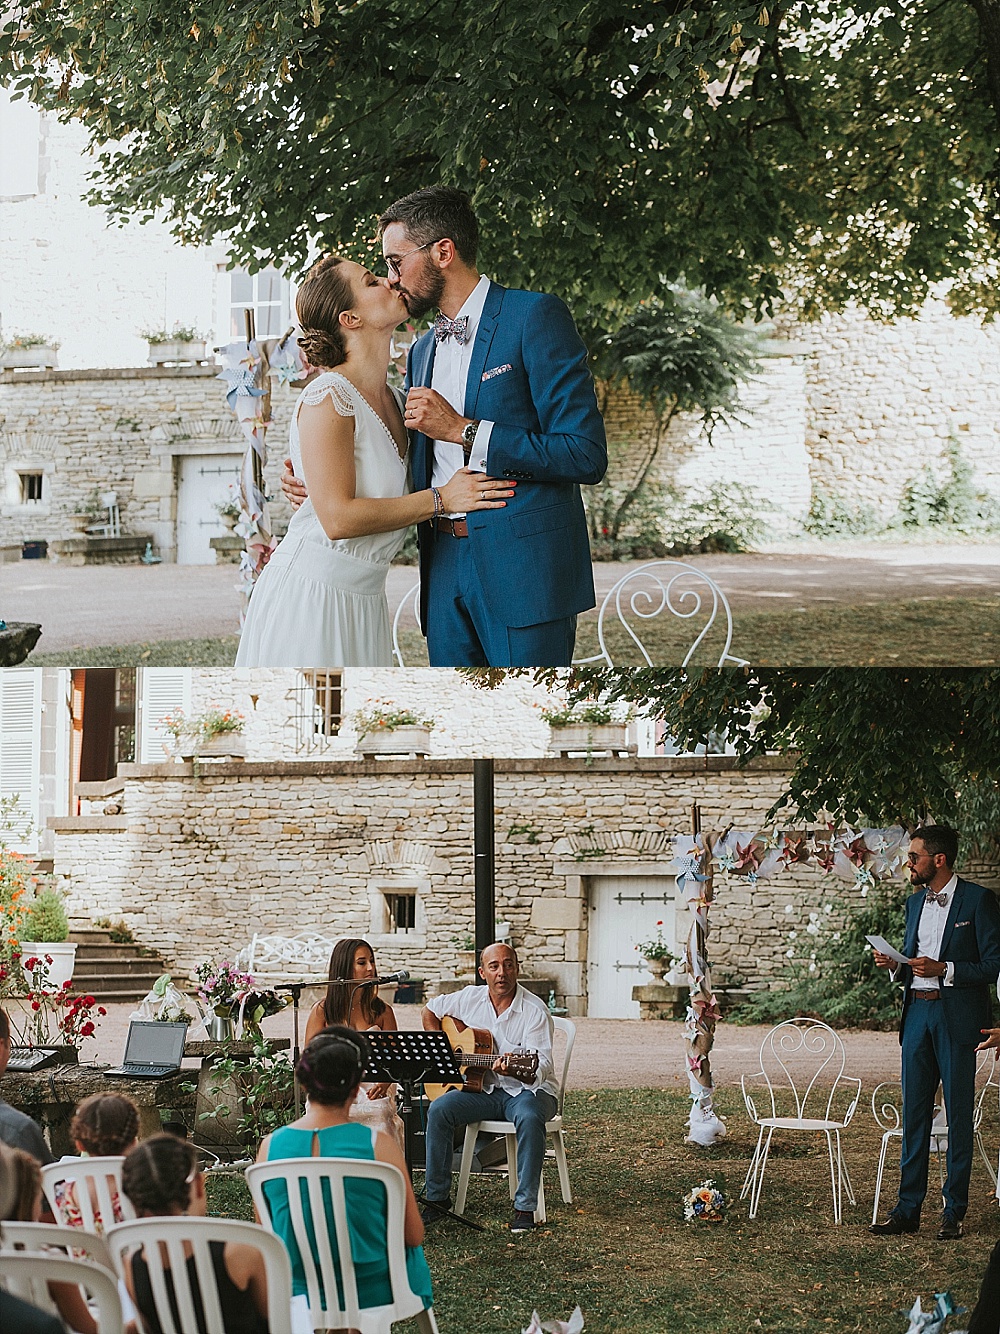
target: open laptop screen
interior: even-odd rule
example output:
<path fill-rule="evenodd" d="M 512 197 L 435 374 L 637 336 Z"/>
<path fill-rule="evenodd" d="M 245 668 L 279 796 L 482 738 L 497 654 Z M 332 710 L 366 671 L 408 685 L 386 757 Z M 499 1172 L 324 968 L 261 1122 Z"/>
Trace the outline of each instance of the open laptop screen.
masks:
<path fill-rule="evenodd" d="M 182 1058 L 188 1024 L 182 1023 L 164 1023 L 152 1021 L 130 1021 L 124 1064 L 142 1064 L 179 1066 Z"/>

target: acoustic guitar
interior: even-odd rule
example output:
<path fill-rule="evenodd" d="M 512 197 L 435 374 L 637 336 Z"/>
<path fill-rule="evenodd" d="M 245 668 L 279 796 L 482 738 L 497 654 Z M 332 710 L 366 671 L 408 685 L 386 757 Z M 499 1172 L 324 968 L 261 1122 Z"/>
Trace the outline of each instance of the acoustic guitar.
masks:
<path fill-rule="evenodd" d="M 465 1082 L 440 1084 L 426 1083 L 424 1087 L 426 1096 L 431 1101 L 454 1088 L 475 1092 L 482 1091 L 484 1073 L 491 1070 L 498 1057 L 495 1041 L 489 1030 L 468 1027 L 451 1016 L 444 1016 L 442 1020 L 442 1030 L 448 1038 L 458 1062 L 465 1070 Z M 539 1058 L 537 1052 L 505 1053 L 503 1073 L 528 1082 L 532 1081 L 537 1073 Z"/>

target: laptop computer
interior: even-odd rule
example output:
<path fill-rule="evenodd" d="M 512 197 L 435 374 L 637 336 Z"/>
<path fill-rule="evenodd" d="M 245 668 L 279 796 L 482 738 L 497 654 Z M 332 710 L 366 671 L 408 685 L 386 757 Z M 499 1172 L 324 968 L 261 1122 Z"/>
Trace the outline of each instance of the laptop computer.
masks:
<path fill-rule="evenodd" d="M 179 1070 L 184 1048 L 188 1024 L 183 1022 L 132 1021 L 130 1023 L 122 1065 L 103 1071 L 105 1076 L 158 1079 L 175 1073 Z"/>

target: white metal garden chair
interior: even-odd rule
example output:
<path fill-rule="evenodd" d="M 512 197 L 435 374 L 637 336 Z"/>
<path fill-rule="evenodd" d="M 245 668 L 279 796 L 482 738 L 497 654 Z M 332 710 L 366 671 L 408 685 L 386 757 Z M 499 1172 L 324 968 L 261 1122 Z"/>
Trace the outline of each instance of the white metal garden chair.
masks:
<path fill-rule="evenodd" d="M 974 1126 L 977 1146 L 987 1171 L 993 1183 L 995 1192 L 998 1187 L 998 1175 L 996 1161 L 987 1152 L 983 1134 L 983 1124 L 988 1113 L 1000 1112 L 1000 1063 L 994 1051 L 983 1052 L 978 1069 L 980 1075 L 985 1067 L 988 1071 L 986 1081 L 982 1084 L 975 1104 Z"/>
<path fill-rule="evenodd" d="M 96 1319 L 100 1334 L 124 1334 L 122 1307 L 115 1276 L 103 1267 L 87 1260 L 35 1253 L 14 1253 L 4 1249 L 0 1254 L 0 1285 L 12 1294 L 44 1311 L 57 1314 L 57 1308 L 49 1296 L 48 1283 L 53 1282 L 75 1284 L 83 1288 L 89 1301 L 96 1309 Z"/>
<path fill-rule="evenodd" d="M 266 1274 L 269 1334 L 291 1334 L 291 1271 L 288 1256 L 280 1241 L 258 1225 L 229 1219 L 183 1216 L 145 1218 L 116 1225 L 107 1232 L 107 1241 L 118 1276 L 124 1280 L 133 1254 L 142 1249 L 148 1269 L 157 1317 L 164 1334 L 187 1334 L 198 1329 L 194 1292 L 184 1247 L 190 1247 L 198 1289 L 208 1331 L 223 1331 L 224 1324 L 209 1244 L 216 1242 L 249 1245 L 260 1252 Z M 169 1275 L 179 1322 L 175 1321 L 167 1281 Z"/>
<path fill-rule="evenodd" d="M 127 1221 L 135 1218 L 135 1211 L 122 1189 L 122 1172 L 123 1156 L 66 1158 L 65 1160 L 42 1166 L 42 1183 L 43 1191 L 54 1217 L 66 1226 L 73 1223 L 70 1210 L 59 1205 L 57 1187 L 61 1182 L 72 1186 L 72 1197 L 79 1210 L 83 1230 L 100 1234 L 116 1221 Z"/>
<path fill-rule="evenodd" d="M 760 1049 L 760 1070 L 740 1080 L 748 1115 L 759 1131 L 756 1147 L 741 1192 L 741 1199 L 750 1196 L 750 1220 L 756 1217 L 771 1143 L 775 1130 L 821 1134 L 826 1138 L 829 1158 L 835 1223 L 842 1222 L 842 1196 L 845 1189 L 851 1205 L 857 1203 L 842 1152 L 841 1133 L 852 1120 L 860 1098 L 861 1080 L 843 1075 L 846 1057 L 842 1040 L 829 1026 L 817 1020 L 795 1019 L 778 1024 L 765 1036 Z M 846 1105 L 841 1116 L 836 1108 Z"/>
<path fill-rule="evenodd" d="M 266 1227 L 272 1227 L 271 1211 L 264 1188 L 267 1183 L 281 1181 L 286 1185 L 290 1222 L 304 1270 L 310 1315 L 315 1329 L 350 1328 L 365 1334 L 390 1334 L 393 1323 L 415 1317 L 423 1334 L 439 1334 L 433 1309 L 424 1310 L 422 1299 L 411 1290 L 407 1274 L 403 1232 L 406 1191 L 404 1175 L 391 1164 L 366 1160 L 313 1157 L 276 1160 L 251 1166 L 245 1174 L 257 1212 Z M 359 1307 L 344 1183 L 364 1178 L 384 1185 L 386 1200 L 387 1267 L 393 1298 L 391 1303 L 376 1307 Z M 324 1196 L 330 1201 L 335 1237 L 329 1235 Z M 303 1208 L 303 1185 L 308 1205 Z"/>
<path fill-rule="evenodd" d="M 24 1222 L 5 1222 L 0 1225 L 0 1250 L 5 1252 L 37 1253 L 52 1249 L 74 1258 L 82 1258 L 99 1265 L 113 1273 L 114 1268 L 110 1252 L 103 1237 L 85 1231 L 81 1228 L 55 1224 Z"/>
<path fill-rule="evenodd" d="M 556 1116 L 546 1122 L 545 1130 L 549 1145 L 545 1156 L 554 1156 L 558 1171 L 563 1203 L 572 1204 L 572 1199 L 565 1145 L 563 1118 L 564 1097 L 569 1067 L 576 1035 L 576 1027 L 572 1020 L 559 1016 L 553 1016 L 553 1028 L 564 1035 L 565 1041 Z M 516 1138 L 516 1128 L 512 1122 L 504 1120 L 486 1120 L 467 1125 L 465 1132 L 457 1188 L 455 1212 L 461 1215 L 465 1210 L 467 1194 L 477 1135 L 481 1132 L 505 1135 L 510 1199 L 514 1200 L 518 1182 Z M 545 1223 L 544 1170 L 540 1176 L 537 1206 L 534 1215 L 536 1223 Z"/>
<path fill-rule="evenodd" d="M 716 665 L 748 665 L 746 661 L 731 654 L 733 631 L 732 613 L 726 595 L 713 579 L 693 565 L 672 558 L 649 562 L 625 573 L 604 596 L 597 615 L 599 653 L 575 661 L 574 666 L 601 662 L 610 668 L 615 666 L 606 638 L 609 625 L 617 621 L 636 647 L 647 666 L 657 665 L 637 634 L 636 624 L 652 621 L 664 614 L 689 622 L 695 634 L 680 666 L 686 667 L 717 622 L 724 631 L 724 641 Z M 399 643 L 399 630 L 404 617 L 410 615 L 419 627 L 419 581 L 404 594 L 395 612 L 392 628 L 392 649 L 396 666 L 405 666 Z"/>

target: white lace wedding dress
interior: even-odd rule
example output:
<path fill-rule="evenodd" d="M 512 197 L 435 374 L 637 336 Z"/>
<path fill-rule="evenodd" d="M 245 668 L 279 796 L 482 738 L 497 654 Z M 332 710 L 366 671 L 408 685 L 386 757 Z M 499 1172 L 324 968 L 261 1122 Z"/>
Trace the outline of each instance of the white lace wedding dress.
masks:
<path fill-rule="evenodd" d="M 392 667 L 391 628 L 384 585 L 391 560 L 403 545 L 406 529 L 347 539 L 330 540 L 324 531 L 309 499 L 292 516 L 287 532 L 257 580 L 251 597 L 235 663 L 237 667 L 325 668 L 343 666 Z M 329 395 L 338 414 L 354 418 L 355 442 L 356 496 L 371 498 L 400 497 L 409 491 L 408 467 L 386 425 L 351 382 L 335 371 L 325 372 L 303 390 L 294 410 L 290 430 L 290 454 L 295 475 L 303 477 L 297 419 L 302 404 L 316 405 Z M 402 408 L 402 396 L 394 390 Z"/>

